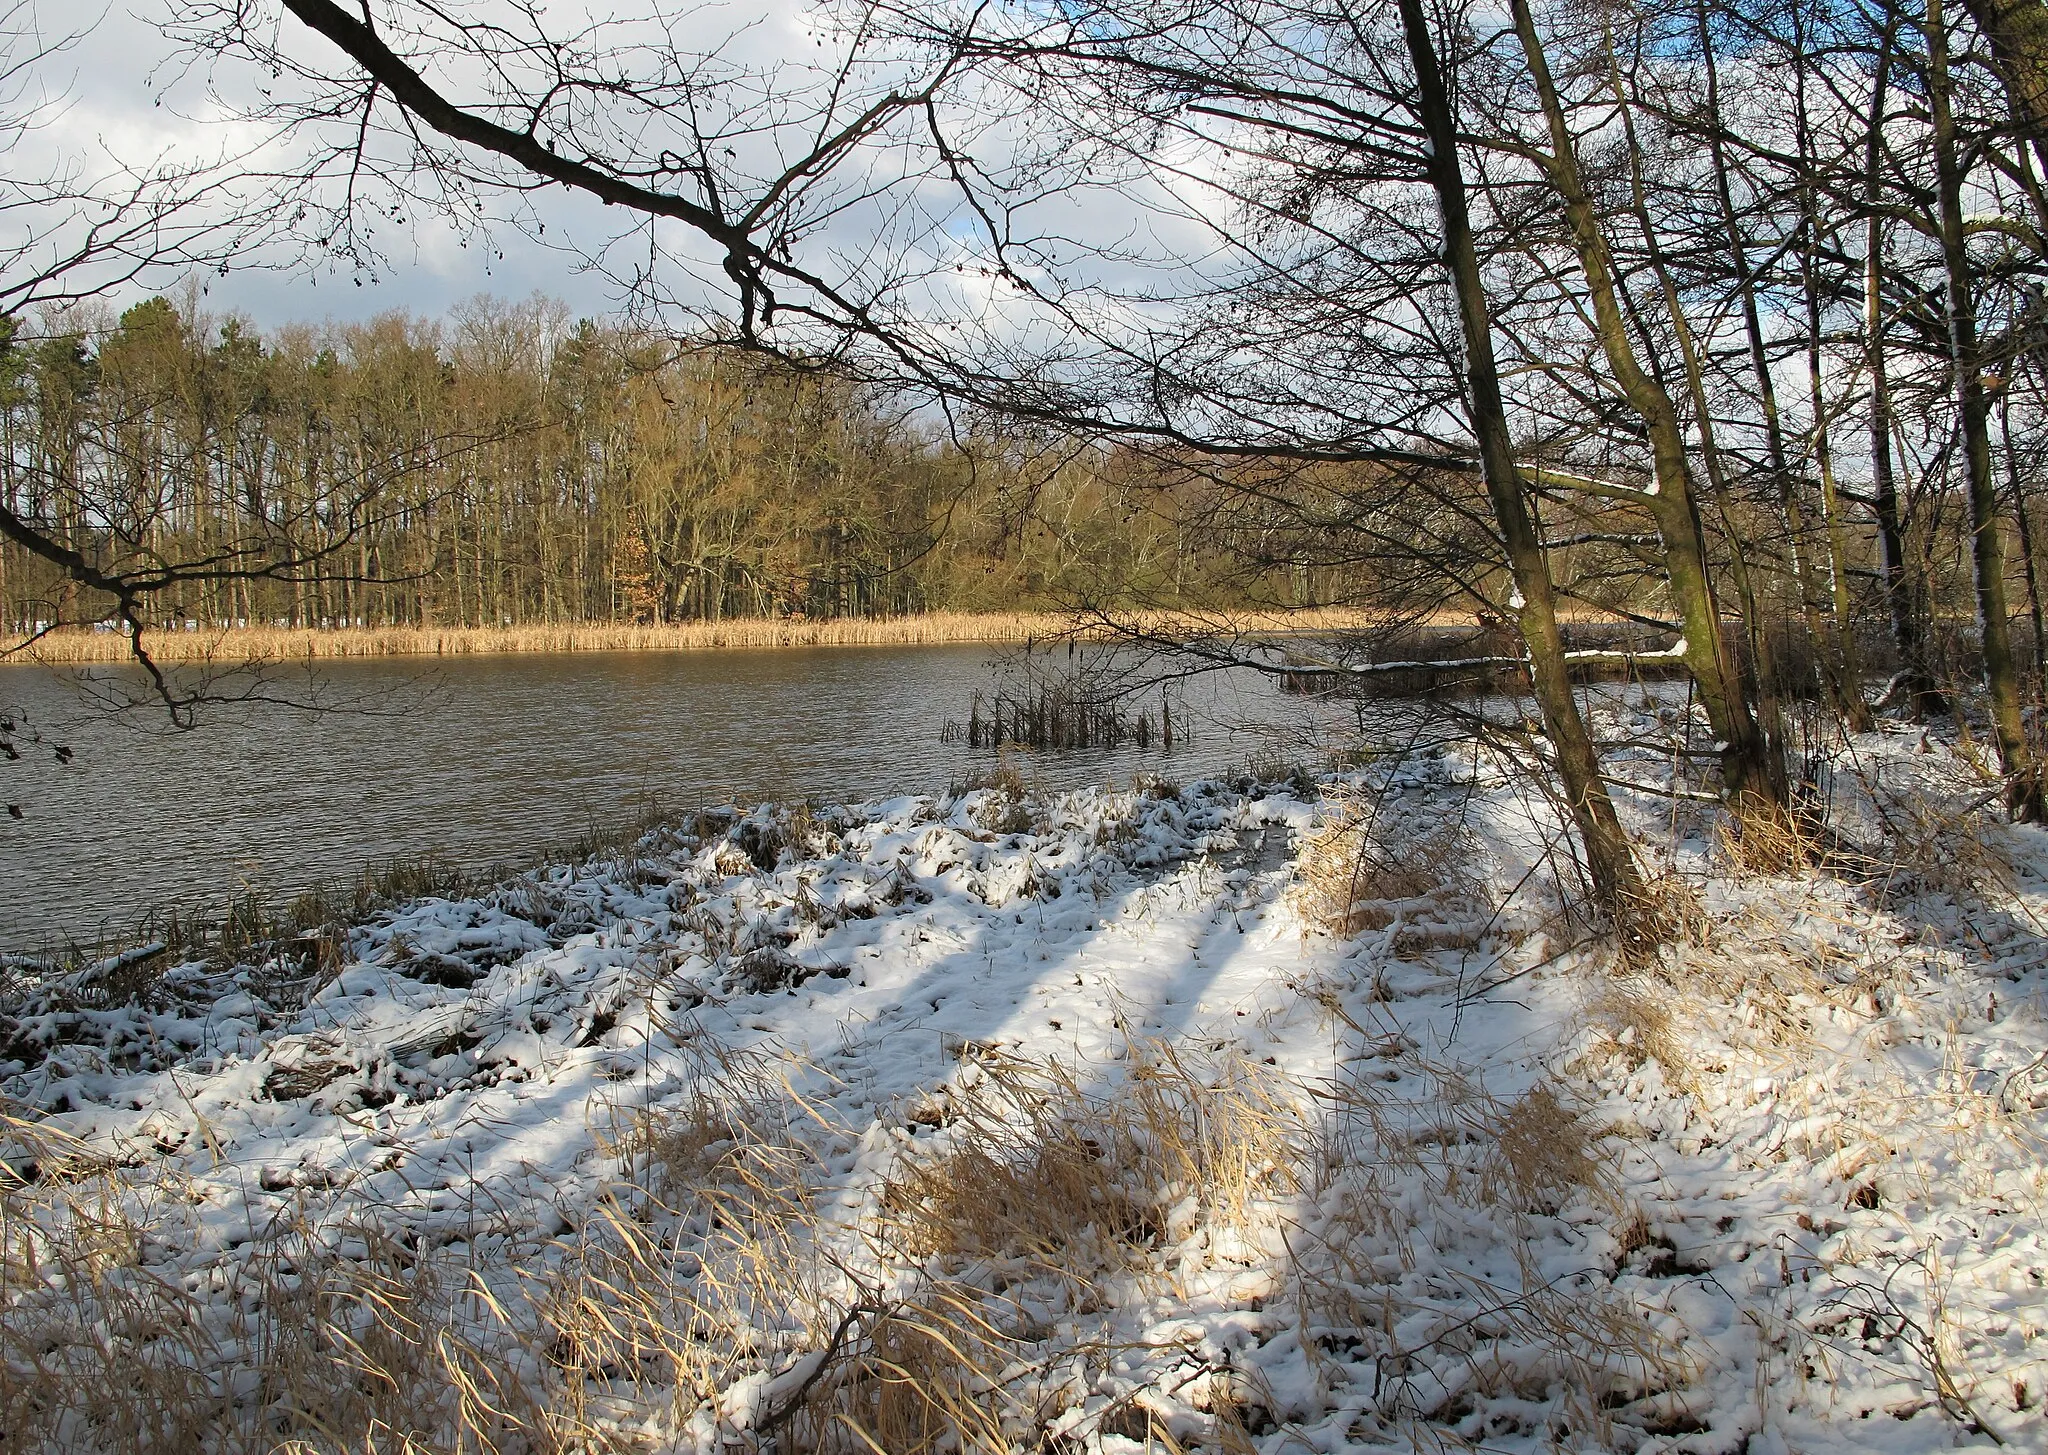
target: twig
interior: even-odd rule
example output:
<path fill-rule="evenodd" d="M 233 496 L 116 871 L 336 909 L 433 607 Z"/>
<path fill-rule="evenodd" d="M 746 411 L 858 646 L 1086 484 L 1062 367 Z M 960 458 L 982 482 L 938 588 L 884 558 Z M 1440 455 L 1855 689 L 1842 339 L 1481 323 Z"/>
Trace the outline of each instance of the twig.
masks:
<path fill-rule="evenodd" d="M 824 1348 L 819 1353 L 816 1364 L 780 1404 L 755 1424 L 756 1432 L 763 1435 L 769 1434 L 792 1418 L 832 1363 L 847 1337 L 863 1314 L 883 1315 L 888 1311 L 882 1306 L 861 1300 L 848 1308 Z"/>

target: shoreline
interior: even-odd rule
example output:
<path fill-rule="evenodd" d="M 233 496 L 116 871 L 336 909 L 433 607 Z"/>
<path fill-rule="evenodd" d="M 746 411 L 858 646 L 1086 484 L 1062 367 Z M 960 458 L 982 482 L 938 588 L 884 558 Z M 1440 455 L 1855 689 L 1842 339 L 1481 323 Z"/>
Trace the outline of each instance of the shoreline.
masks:
<path fill-rule="evenodd" d="M 1073 617 L 1054 612 L 946 612 L 883 618 L 743 618 L 652 626 L 614 623 L 571 623 L 507 627 L 234 628 L 186 632 L 152 632 L 147 639 L 152 657 L 162 663 L 234 664 L 332 659 L 566 654 L 596 652 L 671 652 L 836 647 L 882 647 L 1017 642 L 1055 636 L 1072 629 Z M 116 665 L 132 661 L 124 633 L 68 629 L 30 642 L 15 637 L 0 641 L 0 664 L 59 666 Z M 1226 620 L 1254 630 L 1341 630 L 1369 625 L 1373 614 L 1347 608 L 1311 608 L 1298 611 L 1227 613 L 1185 618 L 1169 613 L 1138 613 L 1136 619 L 1148 626 L 1193 619 L 1216 624 Z M 1103 636 L 1100 627 L 1082 628 L 1082 638 Z"/>

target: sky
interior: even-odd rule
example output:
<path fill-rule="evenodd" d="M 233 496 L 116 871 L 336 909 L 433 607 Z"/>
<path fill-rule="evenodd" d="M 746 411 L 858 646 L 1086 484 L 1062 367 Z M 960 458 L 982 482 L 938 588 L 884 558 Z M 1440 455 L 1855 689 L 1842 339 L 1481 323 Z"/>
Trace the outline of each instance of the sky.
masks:
<path fill-rule="evenodd" d="M 561 300 L 579 317 L 617 312 L 623 296 L 619 286 L 588 269 L 577 243 L 605 241 L 617 219 L 593 203 L 557 194 L 549 202 L 547 239 L 537 240 L 508 225 L 494 228 L 488 238 L 464 241 L 442 220 L 424 217 L 405 235 L 385 239 L 384 265 L 367 277 L 352 269 L 309 263 L 301 251 L 283 248 L 220 275 L 194 275 L 212 312 L 242 314 L 259 326 L 298 321 L 353 321 L 395 310 L 438 316 L 457 303 L 483 293 L 519 299 L 537 293 Z M 248 71 L 221 65 L 208 75 L 174 66 L 175 47 L 163 33 L 169 0 L 91 0 L 73 16 L 45 0 L 25 0 L 30 19 L 47 44 L 73 26 L 71 44 L 40 66 L 31 83 L 38 97 L 53 103 L 54 122 L 26 141 L 39 156 L 82 155 L 131 163 L 166 155 L 209 155 L 249 134 L 224 121 L 222 93 L 251 83 Z M 127 286 L 108 300 L 117 309 L 153 291 L 181 292 L 186 277 L 159 274 L 146 286 Z M 302 53 L 325 48 L 317 36 L 301 35 Z"/>
<path fill-rule="evenodd" d="M 864 145 L 791 193 L 812 219 L 795 259 L 859 297 L 882 326 L 983 367 L 1057 348 L 1080 317 L 1103 331 L 1152 328 L 1147 299 L 1174 294 L 1215 246 L 1205 206 L 1132 189 L 1085 146 L 1067 152 L 1060 127 L 994 85 L 957 94 L 945 123 L 954 155 L 964 148 L 983 170 L 976 207 L 969 208 L 935 156 L 920 113 L 896 114 L 887 144 Z M 504 223 L 464 236 L 429 206 L 379 223 L 381 258 L 367 270 L 321 262 L 306 241 L 248 256 L 221 274 L 159 275 L 108 297 L 109 316 L 152 291 L 178 297 L 197 284 L 207 313 L 239 315 L 258 335 L 289 323 L 353 322 L 396 310 L 437 319 L 476 297 L 557 299 L 572 318 L 616 316 L 635 300 L 620 279 L 649 258 L 639 216 L 551 186 L 529 197 L 544 237 Z M 552 0 L 537 9 L 552 39 L 591 25 L 602 48 L 640 47 L 617 64 L 636 78 L 674 62 L 699 126 L 711 132 L 724 201 L 752 198 L 791 161 L 885 90 L 899 92 L 921 63 L 874 52 L 821 122 L 811 103 L 828 94 L 838 49 L 819 0 Z M 88 0 L 72 20 L 59 0 L 0 0 L 0 36 L 25 13 L 51 42 L 60 16 L 74 28 L 71 43 L 36 78 L 62 113 L 23 150 L 138 165 L 158 157 L 250 152 L 273 134 L 249 121 L 266 85 L 281 99 L 306 94 L 292 75 L 275 82 L 244 58 L 194 57 L 165 26 L 212 0 Z M 680 336 L 701 330 L 708 314 L 730 318 L 738 307 L 711 244 L 679 222 L 664 222 L 646 321 Z M 645 159 L 686 145 L 675 121 L 609 102 L 601 145 Z M 270 0 L 240 0 L 267 16 L 291 61 L 324 76 L 353 76 L 354 67 Z M 430 51 L 429 75 L 465 105 L 488 93 L 444 45 Z M 980 209 L 1010 167 L 1024 167 L 1024 214 L 995 223 Z M 518 25 L 519 5 L 479 0 L 436 12 Z M 1007 264 L 1035 274 L 1032 293 L 990 264 L 989 226 L 1010 236 Z M 797 348 L 840 340 L 828 330 L 806 333 L 786 310 L 777 338 Z M 383 0 L 380 26 L 434 12 L 409 0 Z M 272 150 L 267 165 L 292 176 L 297 158 Z M 347 118 L 328 137 L 354 140 Z M 1178 161 L 1183 182 L 1204 163 Z M 6 211 L 0 207 L 0 260 L 4 260 Z M 684 186 L 680 169 L 663 185 Z"/>

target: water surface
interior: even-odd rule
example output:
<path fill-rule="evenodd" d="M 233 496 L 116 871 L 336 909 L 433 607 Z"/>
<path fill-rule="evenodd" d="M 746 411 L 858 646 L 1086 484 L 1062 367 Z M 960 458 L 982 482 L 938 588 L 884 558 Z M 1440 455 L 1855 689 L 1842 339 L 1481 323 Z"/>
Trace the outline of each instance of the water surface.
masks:
<path fill-rule="evenodd" d="M 318 691 L 350 707 L 311 713 L 276 707 L 209 711 L 194 732 L 165 732 L 161 709 L 109 716 L 82 699 L 75 675 L 30 667 L 0 667 L 0 707 L 26 709 L 31 722 L 76 753 L 67 767 L 40 749 L 0 768 L 0 801 L 21 804 L 23 820 L 0 820 L 0 947 L 25 950 L 61 936 L 84 941 L 129 932 L 153 907 L 216 907 L 244 888 L 275 896 L 342 879 L 379 860 L 437 850 L 473 867 L 516 862 L 647 807 L 818 797 L 837 802 L 897 792 L 939 792 L 993 757 L 940 739 L 944 721 L 964 719 L 972 691 L 989 687 L 999 648 L 947 646 L 499 657 L 321 663 Z M 1182 741 L 1172 755 L 1132 748 L 1020 759 L 1025 774 L 1050 788 L 1117 779 L 1144 768 L 1184 778 L 1241 765 L 1261 740 L 1247 725 L 1300 722 L 1305 707 L 1247 673 L 1182 685 Z M 304 677 L 279 688 L 303 696 Z"/>

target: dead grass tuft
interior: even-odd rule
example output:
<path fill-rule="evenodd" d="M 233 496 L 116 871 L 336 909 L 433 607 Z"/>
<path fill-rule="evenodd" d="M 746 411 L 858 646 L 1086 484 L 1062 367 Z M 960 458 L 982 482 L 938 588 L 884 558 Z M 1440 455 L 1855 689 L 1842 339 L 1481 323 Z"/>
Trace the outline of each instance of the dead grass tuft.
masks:
<path fill-rule="evenodd" d="M 1341 790 L 1325 797 L 1319 826 L 1303 839 L 1297 863 L 1298 902 L 1307 921 L 1340 939 L 1413 921 L 1416 937 L 1440 947 L 1470 942 L 1470 920 L 1479 906 L 1479 883 L 1471 867 L 1474 845 L 1469 831 L 1457 823 L 1396 826 L 1384 819 L 1371 799 Z"/>
<path fill-rule="evenodd" d="M 665 1208 L 678 1209 L 714 1190 L 755 1175 L 763 1162 L 782 1163 L 799 1144 L 791 1129 L 788 1078 L 794 1068 L 759 1054 L 739 1051 L 713 1043 L 695 1043 L 687 1091 L 678 1099 L 635 1114 L 611 1144 L 628 1174 Z"/>
<path fill-rule="evenodd" d="M 207 1377 L 218 1356 L 215 1339 L 193 1317 L 192 1301 L 180 1284 L 141 1267 L 147 1218 L 120 1179 L 104 1168 L 82 1181 L 42 1180 L 8 1189 L 0 1216 L 0 1407 L 6 1410 L 0 1450 L 81 1449 L 122 1455 L 158 1449 L 200 1449 L 224 1410 Z"/>
<path fill-rule="evenodd" d="M 1122 1185 L 1107 1147 L 1080 1127 L 1064 1125 L 1038 1140 L 1034 1127 L 1017 1136 L 990 1134 L 987 1129 L 945 1152 L 909 1160 L 885 1191 L 884 1210 L 893 1222 L 900 1245 L 913 1256 L 1020 1256 L 1058 1260 L 1074 1272 L 1126 1261 L 1157 1240 L 1159 1230 L 1143 1201 Z"/>
<path fill-rule="evenodd" d="M 1174 1209 L 1243 1227 L 1257 1204 L 1290 1186 L 1296 1113 L 1273 1084 L 1240 1059 L 1204 1065 L 1165 1044 L 1133 1046 L 1127 1080 L 1115 1093 L 1090 1093 L 1060 1064 L 986 1055 L 966 1067 L 947 1097 L 945 1124 L 937 1146 L 907 1155 L 881 1198 L 890 1238 L 915 1258 L 1008 1257 L 1083 1275 L 1133 1265 L 1173 1232 L 1167 1223 Z"/>
<path fill-rule="evenodd" d="M 409 1450 L 437 1448 L 456 1430 L 475 1448 L 495 1450 L 536 1423 L 527 1388 L 510 1375 L 500 1352 L 471 1342 L 476 1326 L 460 1306 L 465 1282 L 460 1264 L 403 1242 L 388 1226 L 359 1220 L 319 1230 L 300 1220 L 283 1236 L 264 1241 L 245 1271 L 251 1314 L 238 1342 L 250 1351 L 253 1389 L 242 1391 L 239 1413 L 252 1436 L 266 1426 L 306 1451 L 360 1446 Z"/>
<path fill-rule="evenodd" d="M 1721 858 L 1737 873 L 1759 875 L 1789 875 L 1824 859 L 1828 847 L 1817 825 L 1800 812 L 1756 797 L 1747 797 L 1726 807 L 1716 824 L 1716 841 Z"/>
<path fill-rule="evenodd" d="M 1043 796 L 1034 793 L 1012 749 L 1007 744 L 999 750 L 993 765 L 970 772 L 965 780 L 952 784 L 948 789 L 949 798 L 979 792 L 984 795 L 974 812 L 975 819 L 983 828 L 996 833 L 1029 833 L 1038 825 L 1032 809 L 1033 800 Z"/>
<path fill-rule="evenodd" d="M 1617 943 L 1624 964 L 1632 966 L 1653 962 L 1671 945 L 1701 945 L 1710 939 L 1712 925 L 1694 888 L 1677 874 L 1668 872 L 1645 878 L 1640 894 L 1624 912 L 1624 923 L 1618 926 Z"/>
<path fill-rule="evenodd" d="M 1683 1090 L 1694 1086 L 1694 1069 L 1676 1028 L 1670 984 L 1641 975 L 1610 979 L 1595 987 L 1585 1005 L 1588 1023 L 1599 1031 L 1623 1062 L 1632 1070 L 1651 1062 L 1657 1063 L 1668 1083 Z"/>
<path fill-rule="evenodd" d="M 818 1380 L 800 1395 L 765 1411 L 756 1429 L 788 1426 L 791 1448 L 831 1455 L 885 1452 L 889 1455 L 921 1455 L 942 1449 L 1003 1455 L 1029 1447 L 1030 1410 L 1002 1376 L 1015 1374 L 1019 1342 L 988 1319 L 986 1296 L 965 1285 L 939 1283 L 914 1298 L 882 1307 L 853 1309 L 817 1370 Z"/>
<path fill-rule="evenodd" d="M 1576 1190 L 1601 1188 L 1605 1169 L 1594 1155 L 1595 1131 L 1583 1114 L 1565 1105 L 1553 1087 L 1541 1082 L 1495 1114 L 1491 1129 L 1497 1150 L 1497 1163 L 1519 1206 L 1532 1211 L 1555 1212 Z"/>
<path fill-rule="evenodd" d="M 1301 1109 L 1286 1086 L 1263 1066 L 1241 1057 L 1197 1058 L 1163 1040 L 1135 1048 L 1123 1103 L 1155 1173 L 1169 1193 L 1193 1199 L 1204 1220 L 1243 1231 L 1255 1225 L 1262 1207 L 1277 1193 L 1297 1191 L 1298 1179 L 1294 1167 L 1302 1141 Z"/>
<path fill-rule="evenodd" d="M 1798 1059 L 1813 1048 L 1815 1016 L 1867 994 L 1864 976 L 1844 975 L 1810 933 L 1793 933 L 1766 916 L 1750 912 L 1719 927 L 1712 941 L 1666 945 L 1656 957 L 1621 964 L 1617 972 L 1593 984 L 1584 1001 L 1584 1017 L 1602 1052 L 1632 1072 L 1654 1061 L 1670 1089 L 1685 1094 L 1699 1093 L 1703 1072 L 1723 1070 L 1727 1055 L 1738 1052 L 1767 1066 Z"/>

